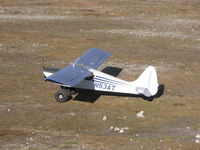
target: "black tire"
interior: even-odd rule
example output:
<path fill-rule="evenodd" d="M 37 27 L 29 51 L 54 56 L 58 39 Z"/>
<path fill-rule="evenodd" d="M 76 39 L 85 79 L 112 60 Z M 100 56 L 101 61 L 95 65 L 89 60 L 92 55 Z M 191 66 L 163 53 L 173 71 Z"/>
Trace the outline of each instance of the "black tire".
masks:
<path fill-rule="evenodd" d="M 69 91 L 68 90 L 64 90 L 62 89 L 58 91 L 55 93 L 55 98 L 57 102 L 65 102 L 69 100 L 70 98 Z"/>

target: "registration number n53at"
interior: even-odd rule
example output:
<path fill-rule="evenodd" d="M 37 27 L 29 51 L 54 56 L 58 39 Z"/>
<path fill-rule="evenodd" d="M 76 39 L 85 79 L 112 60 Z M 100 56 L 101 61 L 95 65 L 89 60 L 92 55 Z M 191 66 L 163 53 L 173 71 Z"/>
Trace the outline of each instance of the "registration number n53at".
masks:
<path fill-rule="evenodd" d="M 94 84 L 95 88 L 100 89 L 111 91 L 115 91 L 114 90 L 116 86 L 114 85 L 109 84 L 100 82 L 94 82 Z"/>

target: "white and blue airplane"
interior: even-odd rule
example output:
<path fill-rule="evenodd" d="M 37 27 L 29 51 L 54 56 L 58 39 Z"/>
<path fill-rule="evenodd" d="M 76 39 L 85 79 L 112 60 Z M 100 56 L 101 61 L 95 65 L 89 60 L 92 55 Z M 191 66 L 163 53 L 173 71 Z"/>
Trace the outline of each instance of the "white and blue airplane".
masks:
<path fill-rule="evenodd" d="M 59 102 L 64 102 L 68 100 L 71 96 L 71 95 L 75 94 L 78 89 L 92 90 L 96 91 L 109 92 L 115 93 L 130 94 L 148 97 L 151 97 L 157 94 L 158 90 L 158 85 L 156 69 L 152 66 L 147 67 L 145 71 L 141 74 L 137 80 L 130 82 L 126 81 L 110 75 L 97 70 L 96 69 L 111 56 L 111 53 L 95 48 L 91 48 L 74 62 L 67 66 L 62 69 L 45 68 L 43 69 L 44 79 L 46 81 L 52 82 L 60 85 L 61 89 L 55 93 L 55 99 Z"/>

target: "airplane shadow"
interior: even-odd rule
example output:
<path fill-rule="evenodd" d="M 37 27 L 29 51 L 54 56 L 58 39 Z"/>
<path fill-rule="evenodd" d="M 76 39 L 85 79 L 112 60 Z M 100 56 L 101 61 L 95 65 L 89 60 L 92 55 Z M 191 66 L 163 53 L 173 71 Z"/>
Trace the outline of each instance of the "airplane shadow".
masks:
<path fill-rule="evenodd" d="M 160 84 L 158 88 L 158 90 L 157 94 L 151 97 L 146 97 L 142 95 L 127 94 L 121 93 L 113 93 L 109 92 L 95 91 L 81 89 L 77 89 L 78 94 L 73 98 L 73 100 L 80 101 L 84 102 L 95 103 L 101 95 L 116 96 L 124 97 L 128 97 L 143 98 L 144 100 L 151 101 L 156 98 L 160 97 L 164 92 L 164 88 L 165 88 L 163 84 Z M 107 66 L 101 71 L 103 72 L 113 76 L 117 77 L 123 69 L 122 68 Z"/>

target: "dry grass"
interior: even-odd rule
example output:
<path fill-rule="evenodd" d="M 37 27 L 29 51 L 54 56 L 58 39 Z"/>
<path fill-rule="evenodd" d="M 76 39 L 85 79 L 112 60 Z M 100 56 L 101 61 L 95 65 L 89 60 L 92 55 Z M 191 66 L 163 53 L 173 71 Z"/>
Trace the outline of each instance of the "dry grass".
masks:
<path fill-rule="evenodd" d="M 199 149 L 200 145 L 195 142 L 195 136 L 200 133 L 199 107 L 200 81 L 199 74 L 200 46 L 199 42 L 200 36 L 199 30 L 200 26 L 199 16 L 200 12 L 199 2 L 195 0 L 189 1 L 180 0 L 142 1 L 137 0 L 131 1 L 112 0 L 88 1 L 67 1 L 61 0 L 49 1 L 1 0 L 0 5 L 0 84 L 0 149 L 89 149 L 165 149 Z M 61 104 L 54 101 L 54 93 L 58 87 L 49 83 L 44 83 L 42 73 L 42 58 L 45 58 L 46 66 L 61 68 L 82 54 L 90 47 L 95 47 L 110 51 L 114 55 L 101 68 L 108 66 L 118 67 L 123 69 L 118 77 L 131 81 L 137 78 L 148 65 L 154 65 L 158 72 L 159 82 L 165 85 L 165 91 L 163 96 L 150 102 L 140 98 L 128 97 L 102 96 L 94 103 L 73 100 L 66 103 Z M 111 126 L 120 128 L 126 127 L 130 128 L 122 134 L 110 129 Z M 137 119 L 135 115 L 142 110 L 146 113 L 144 119 Z M 107 116 L 107 121 L 102 120 L 103 116 Z"/>

